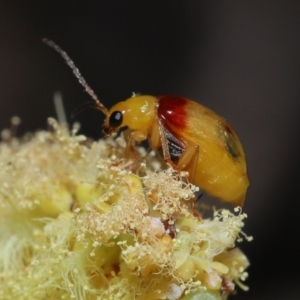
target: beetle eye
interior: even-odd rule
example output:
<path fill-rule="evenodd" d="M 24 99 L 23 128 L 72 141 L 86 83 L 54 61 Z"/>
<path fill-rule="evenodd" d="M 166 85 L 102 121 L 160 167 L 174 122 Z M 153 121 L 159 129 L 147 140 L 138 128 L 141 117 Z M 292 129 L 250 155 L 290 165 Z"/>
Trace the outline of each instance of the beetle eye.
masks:
<path fill-rule="evenodd" d="M 112 113 L 109 119 L 109 123 L 110 127 L 116 128 L 120 126 L 121 125 L 123 120 L 123 116 L 121 112 L 120 111 L 116 111 Z"/>

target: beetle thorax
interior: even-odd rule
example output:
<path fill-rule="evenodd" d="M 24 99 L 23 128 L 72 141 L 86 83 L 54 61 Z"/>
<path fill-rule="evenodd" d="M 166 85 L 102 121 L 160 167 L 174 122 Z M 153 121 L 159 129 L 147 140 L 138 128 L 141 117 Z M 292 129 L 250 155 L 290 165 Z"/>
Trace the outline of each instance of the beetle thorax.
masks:
<path fill-rule="evenodd" d="M 139 131 L 139 130 L 146 131 L 152 126 L 154 119 L 156 115 L 156 105 L 157 99 L 156 97 L 144 95 L 145 96 L 135 96 L 128 99 L 123 102 L 117 103 L 111 110 L 117 110 L 122 112 L 123 118 L 122 127 L 127 126 L 131 129 Z"/>

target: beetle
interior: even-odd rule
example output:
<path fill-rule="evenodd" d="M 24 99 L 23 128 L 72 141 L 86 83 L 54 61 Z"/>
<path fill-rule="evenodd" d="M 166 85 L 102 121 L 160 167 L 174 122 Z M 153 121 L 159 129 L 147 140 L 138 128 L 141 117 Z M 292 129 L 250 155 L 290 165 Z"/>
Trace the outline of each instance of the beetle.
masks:
<path fill-rule="evenodd" d="M 190 182 L 198 186 L 212 196 L 236 206 L 243 206 L 249 183 L 247 172 L 245 154 L 241 143 L 238 137 L 226 120 L 208 108 L 187 98 L 171 95 L 157 97 L 149 95 L 134 95 L 126 100 L 118 103 L 108 110 L 98 99 L 96 95 L 86 82 L 73 62 L 66 53 L 52 41 L 44 39 L 45 43 L 61 54 L 75 75 L 94 101 L 86 103 L 83 107 L 90 106 L 103 112 L 105 116 L 104 127 L 104 132 L 107 137 L 124 127 L 128 127 L 130 132 L 127 142 L 127 150 L 131 146 L 133 141 L 140 142 L 147 139 L 151 147 L 156 150 L 161 150 L 165 161 L 175 169 L 188 171 Z"/>

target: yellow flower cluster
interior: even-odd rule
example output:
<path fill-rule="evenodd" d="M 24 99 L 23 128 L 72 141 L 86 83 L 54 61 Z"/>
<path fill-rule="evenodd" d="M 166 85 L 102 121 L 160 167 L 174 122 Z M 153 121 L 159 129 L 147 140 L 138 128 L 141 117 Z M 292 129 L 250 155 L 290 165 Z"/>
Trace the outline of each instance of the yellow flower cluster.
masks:
<path fill-rule="evenodd" d="M 120 139 L 94 142 L 76 134 L 76 128 L 71 131 L 50 118 L 49 123 L 54 130 L 39 132 L 22 140 L 11 138 L 3 141 L 0 146 L 0 299 L 38 299 L 69 299 L 92 300 L 96 299 L 145 300 L 165 299 L 174 300 L 215 300 L 226 299 L 237 284 L 246 289 L 241 282 L 247 277 L 248 258 L 235 245 L 236 240 L 246 236 L 241 231 L 245 215 L 238 209 L 234 214 L 226 210 L 216 211 L 211 219 L 203 219 L 190 207 L 198 188 L 184 180 L 184 173 L 177 173 L 172 170 L 154 171 L 153 166 L 157 165 L 155 158 L 149 156 L 131 161 L 124 159 L 124 140 Z"/>

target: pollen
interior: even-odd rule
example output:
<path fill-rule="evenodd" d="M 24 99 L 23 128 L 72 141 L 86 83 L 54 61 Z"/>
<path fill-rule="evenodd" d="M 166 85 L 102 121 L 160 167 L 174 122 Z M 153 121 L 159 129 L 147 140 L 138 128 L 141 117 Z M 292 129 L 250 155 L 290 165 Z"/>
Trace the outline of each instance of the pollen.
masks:
<path fill-rule="evenodd" d="M 138 151 L 140 158 L 131 161 L 125 158 L 126 143 L 122 137 L 110 138 L 96 142 L 77 134 L 78 126 L 69 129 L 50 118 L 51 130 L 38 132 L 22 139 L 16 139 L 10 130 L 3 131 L 0 146 L 0 299 L 59 299 L 100 300 L 113 299 L 117 300 L 194 299 L 226 299 L 234 290 L 236 285 L 247 291 L 245 283 L 249 261 L 243 252 L 235 246 L 239 241 L 252 239 L 241 230 L 247 217 L 240 209 L 233 212 L 224 209 L 215 211 L 213 217 L 206 219 L 196 214 L 192 204 L 199 189 L 187 181 L 185 172 L 177 172 L 169 168 L 162 170 L 156 157 L 146 151 Z M 14 118 L 13 123 L 17 125 L 20 121 Z"/>

